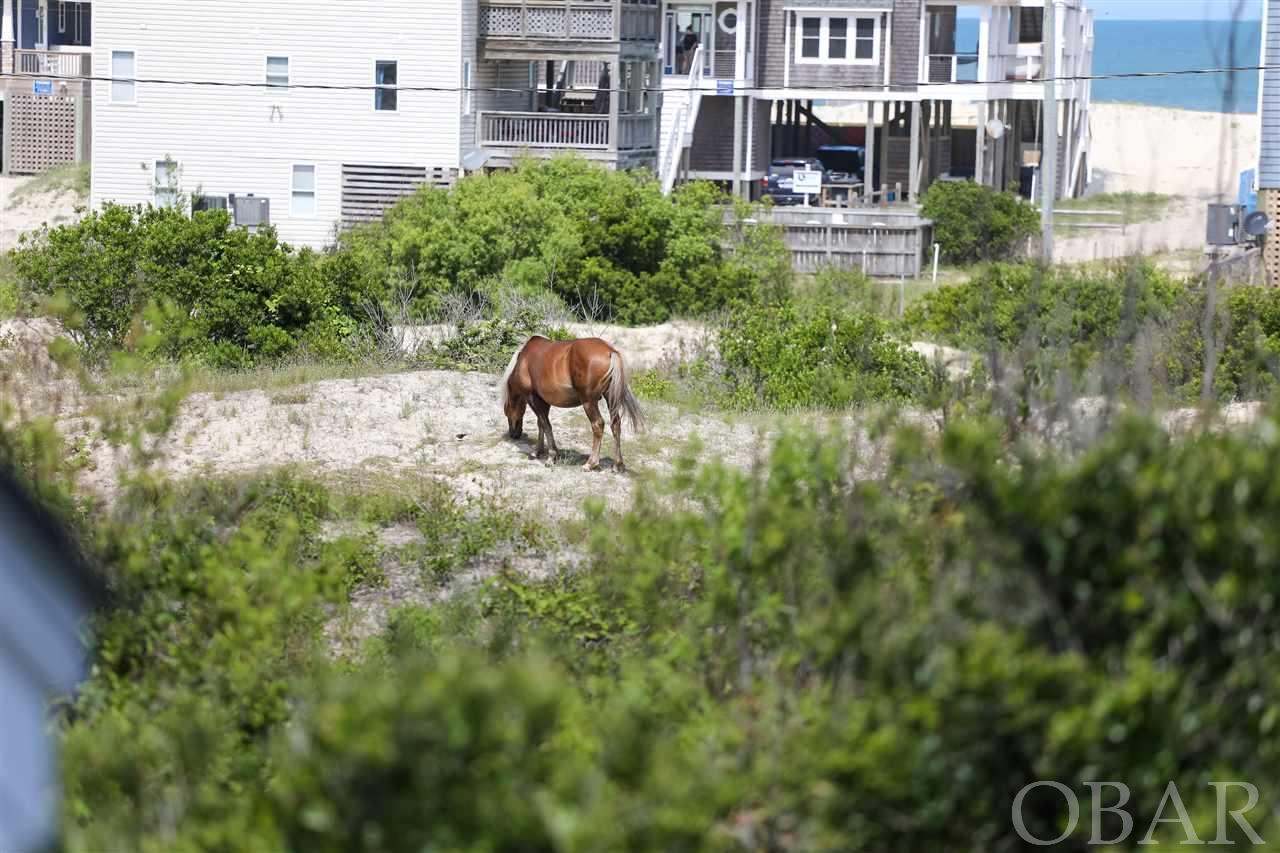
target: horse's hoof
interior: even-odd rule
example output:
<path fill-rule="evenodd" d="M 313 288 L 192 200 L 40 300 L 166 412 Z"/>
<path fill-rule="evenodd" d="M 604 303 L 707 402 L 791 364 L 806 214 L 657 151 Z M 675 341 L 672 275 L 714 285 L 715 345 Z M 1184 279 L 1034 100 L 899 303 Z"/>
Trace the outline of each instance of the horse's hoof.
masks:
<path fill-rule="evenodd" d="M 594 471 L 599 469 L 599 462 L 594 462 L 589 461 L 584 463 L 581 470 L 588 472 Z"/>
<path fill-rule="evenodd" d="M 615 473 L 619 474 L 623 474 L 627 473 L 625 465 L 621 464 L 617 464 L 614 468 Z"/>

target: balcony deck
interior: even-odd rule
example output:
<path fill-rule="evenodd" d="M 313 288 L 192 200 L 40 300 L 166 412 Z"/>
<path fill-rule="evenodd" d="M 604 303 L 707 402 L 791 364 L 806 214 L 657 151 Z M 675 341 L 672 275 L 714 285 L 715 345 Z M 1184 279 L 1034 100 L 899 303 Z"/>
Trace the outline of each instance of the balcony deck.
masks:
<path fill-rule="evenodd" d="M 573 55 L 656 55 L 660 29 L 660 8 L 657 0 L 486 0 L 479 7 L 479 33 L 482 59 L 525 59 L 555 56 L 561 58 Z"/>
<path fill-rule="evenodd" d="M 571 114 L 540 112 L 490 111 L 478 115 L 478 144 L 494 156 L 496 165 L 506 165 L 521 155 L 548 156 L 567 151 L 575 151 L 586 158 L 625 168 L 656 162 L 657 116 L 640 114 L 617 116 L 615 125 L 608 114 Z"/>

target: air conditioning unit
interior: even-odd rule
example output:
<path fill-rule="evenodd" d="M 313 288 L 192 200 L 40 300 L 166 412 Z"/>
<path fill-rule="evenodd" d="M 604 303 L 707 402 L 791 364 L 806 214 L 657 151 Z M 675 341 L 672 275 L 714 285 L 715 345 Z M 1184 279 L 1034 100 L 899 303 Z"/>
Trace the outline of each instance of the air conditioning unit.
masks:
<path fill-rule="evenodd" d="M 215 210 L 228 210 L 229 205 L 227 196 L 220 196 L 198 195 L 192 198 L 192 213 Z"/>
<path fill-rule="evenodd" d="M 1241 245 L 1257 242 L 1271 231 L 1271 222 L 1265 213 L 1255 210 L 1251 212 L 1246 205 L 1209 204 L 1207 212 L 1207 228 L 1206 243 L 1211 246 L 1226 246 Z"/>
<path fill-rule="evenodd" d="M 269 210 L 269 199 L 256 197 L 251 194 L 244 196 L 238 196 L 232 193 L 228 198 L 233 224 L 240 227 L 253 228 L 270 223 Z"/>

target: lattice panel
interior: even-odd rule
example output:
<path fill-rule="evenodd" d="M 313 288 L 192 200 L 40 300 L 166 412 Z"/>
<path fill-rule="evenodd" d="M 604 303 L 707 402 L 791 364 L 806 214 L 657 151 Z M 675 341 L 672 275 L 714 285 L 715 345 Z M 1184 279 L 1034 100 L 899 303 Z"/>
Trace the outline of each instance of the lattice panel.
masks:
<path fill-rule="evenodd" d="M 612 10 L 608 8 L 600 9 L 573 9 L 570 21 L 570 36 L 579 38 L 608 39 L 612 37 L 613 29 Z"/>
<path fill-rule="evenodd" d="M 1266 270 L 1267 282 L 1273 286 L 1280 284 L 1280 232 L 1273 230 L 1266 237 L 1263 246 L 1263 262 Z M 1266 213 L 1272 223 L 1280 221 L 1280 189 L 1259 189 L 1258 198 L 1259 209 Z"/>
<path fill-rule="evenodd" d="M 10 112 L 11 137 L 9 147 L 10 171 L 21 174 L 33 174 L 76 161 L 76 134 L 75 99 L 67 97 L 23 95 L 10 92 L 5 106 Z"/>
<path fill-rule="evenodd" d="M 548 8 L 530 7 L 527 11 L 527 32 L 529 36 L 563 36 L 565 27 L 565 10 L 561 8 Z"/>
<path fill-rule="evenodd" d="M 482 7 L 481 24 L 481 33 L 488 35 L 521 35 L 521 7 L 497 6 Z"/>

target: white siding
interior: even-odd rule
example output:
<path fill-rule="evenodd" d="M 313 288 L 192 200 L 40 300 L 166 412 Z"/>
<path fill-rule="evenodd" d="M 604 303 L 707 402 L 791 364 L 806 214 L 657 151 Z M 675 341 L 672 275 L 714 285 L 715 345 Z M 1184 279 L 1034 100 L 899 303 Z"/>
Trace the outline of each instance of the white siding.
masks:
<path fill-rule="evenodd" d="M 111 50 L 134 50 L 139 78 L 262 83 L 266 56 L 288 56 L 291 84 L 372 85 L 375 60 L 397 60 L 399 85 L 440 87 L 448 92 L 399 92 L 396 112 L 375 111 L 373 91 L 236 88 L 138 83 L 136 105 L 111 104 L 109 82 L 94 83 L 92 202 L 144 203 L 151 200 L 154 163 L 169 156 L 179 163 L 182 192 L 268 196 L 271 219 L 284 241 L 321 247 L 331 239 L 340 214 L 342 162 L 457 168 L 465 142 L 461 136 L 459 109 L 463 43 L 462 6 L 475 7 L 475 0 L 292 0 L 288 3 L 229 0 L 182 4 L 180 15 L 171 0 L 95 0 L 93 74 L 109 76 Z M 304 219 L 290 217 L 291 173 L 295 162 L 316 166 L 316 216 Z"/>

